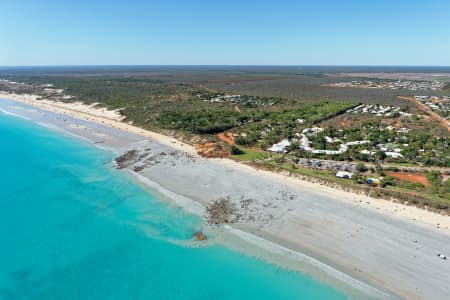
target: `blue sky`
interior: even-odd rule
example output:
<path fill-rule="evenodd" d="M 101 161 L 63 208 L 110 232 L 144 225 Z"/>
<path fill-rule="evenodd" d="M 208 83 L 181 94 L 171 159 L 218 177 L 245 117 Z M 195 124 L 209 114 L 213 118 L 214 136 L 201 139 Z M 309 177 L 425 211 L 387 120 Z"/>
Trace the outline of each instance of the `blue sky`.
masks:
<path fill-rule="evenodd" d="M 60 0 L 0 0 L 0 65 L 43 65 L 164 64 L 261 65 L 441 65 L 450 66 L 450 0 L 396 0 L 359 1 L 353 0 L 285 0 L 271 1 L 203 0 L 182 1 L 124 0 L 119 1 L 89 0 L 68 1 Z"/>

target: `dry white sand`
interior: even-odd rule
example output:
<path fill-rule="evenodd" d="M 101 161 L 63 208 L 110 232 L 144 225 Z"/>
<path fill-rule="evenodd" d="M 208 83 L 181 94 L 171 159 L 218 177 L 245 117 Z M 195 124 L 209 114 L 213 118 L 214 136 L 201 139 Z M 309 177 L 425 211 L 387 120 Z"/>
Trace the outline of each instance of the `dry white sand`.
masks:
<path fill-rule="evenodd" d="M 95 140 L 89 130 L 105 135 L 102 145 L 123 151 L 130 148 L 147 149 L 153 163 L 138 174 L 151 181 L 154 187 L 174 193 L 168 197 L 178 198 L 178 205 L 190 206 L 192 212 L 200 209 L 186 199 L 193 199 L 204 206 L 221 197 L 228 197 L 238 208 L 242 218 L 234 227 L 296 251 L 309 255 L 347 274 L 406 299 L 447 299 L 450 292 L 450 262 L 437 258 L 438 253 L 450 254 L 450 217 L 391 202 L 353 194 L 269 172 L 258 170 L 229 160 L 217 159 L 204 159 L 197 156 L 194 149 L 170 138 L 134 127 L 94 110 L 79 111 L 70 105 L 67 109 L 64 104 L 41 103 L 30 96 L 23 97 L 0 94 L 0 97 L 11 99 L 60 114 L 76 118 L 65 122 L 60 119 L 52 124 L 69 132 Z M 30 117 L 34 113 L 24 110 L 12 112 Z M 158 143 L 143 140 L 140 136 L 149 137 Z M 75 124 L 79 124 L 90 129 L 78 128 Z M 77 119 L 89 121 L 82 124 Z M 92 121 L 102 125 L 97 127 Z"/>

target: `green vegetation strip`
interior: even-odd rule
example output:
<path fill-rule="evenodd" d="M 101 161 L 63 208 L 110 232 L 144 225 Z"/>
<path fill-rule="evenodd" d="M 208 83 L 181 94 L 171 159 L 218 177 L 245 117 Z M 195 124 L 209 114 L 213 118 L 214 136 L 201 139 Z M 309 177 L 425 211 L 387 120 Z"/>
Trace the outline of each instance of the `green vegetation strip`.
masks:
<path fill-rule="evenodd" d="M 232 155 L 232 158 L 239 161 L 255 161 L 267 158 L 269 157 L 269 154 L 265 153 L 261 151 L 257 151 L 249 149 L 241 149 L 242 153 L 238 154 Z"/>

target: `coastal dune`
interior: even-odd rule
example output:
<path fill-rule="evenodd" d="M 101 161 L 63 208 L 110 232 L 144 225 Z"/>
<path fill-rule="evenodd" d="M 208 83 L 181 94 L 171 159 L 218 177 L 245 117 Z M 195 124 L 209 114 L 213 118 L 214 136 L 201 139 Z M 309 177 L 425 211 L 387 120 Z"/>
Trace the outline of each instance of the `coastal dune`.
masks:
<path fill-rule="evenodd" d="M 405 299 L 447 299 L 450 292 L 450 261 L 441 259 L 436 255 L 440 253 L 450 256 L 450 217 L 384 200 L 357 195 L 274 173 L 263 171 L 226 159 L 207 159 L 199 157 L 191 146 L 166 136 L 139 128 L 123 122 L 120 115 L 105 110 L 78 104 L 57 103 L 46 100 L 37 100 L 36 96 L 0 93 L 0 97 L 21 103 L 17 108 L 8 104 L 12 112 L 40 122 L 45 122 L 72 134 L 84 137 L 100 146 L 113 150 L 119 155 L 131 149 L 138 149 L 147 162 L 137 161 L 130 165 L 130 170 L 137 166 L 139 176 L 149 180 L 160 187 L 185 199 L 193 199 L 204 207 L 219 199 L 227 199 L 236 209 L 236 222 L 230 224 L 234 229 L 254 235 L 289 249 L 309 255 L 330 266 L 379 289 Z M 55 114 L 45 116 L 40 112 L 25 109 L 29 105 Z M 192 205 L 187 202 L 174 202 L 180 205 Z M 376 298 L 383 298 L 385 294 L 381 293 Z"/>

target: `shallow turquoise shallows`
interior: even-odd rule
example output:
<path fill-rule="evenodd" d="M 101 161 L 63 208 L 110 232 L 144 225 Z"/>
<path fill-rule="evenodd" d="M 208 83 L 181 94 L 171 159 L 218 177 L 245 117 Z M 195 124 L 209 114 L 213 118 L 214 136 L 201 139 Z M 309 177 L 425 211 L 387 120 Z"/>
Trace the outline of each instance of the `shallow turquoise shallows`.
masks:
<path fill-rule="evenodd" d="M 0 299 L 206 299 L 344 299 L 345 295 L 333 288 L 313 280 L 301 274 L 284 270 L 278 267 L 219 246 L 196 248 L 186 246 L 195 231 L 201 228 L 202 220 L 170 206 L 148 193 L 130 179 L 125 172 L 117 171 L 111 168 L 112 155 L 75 139 L 49 130 L 24 120 L 0 113 Z"/>

